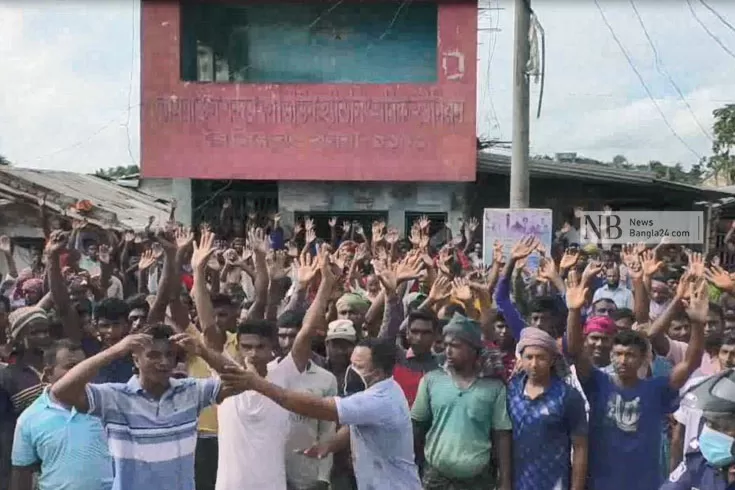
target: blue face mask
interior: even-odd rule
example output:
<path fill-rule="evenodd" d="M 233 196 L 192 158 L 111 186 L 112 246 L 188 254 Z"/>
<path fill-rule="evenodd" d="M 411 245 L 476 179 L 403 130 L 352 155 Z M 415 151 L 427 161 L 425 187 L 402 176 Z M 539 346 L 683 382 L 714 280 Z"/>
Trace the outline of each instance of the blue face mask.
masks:
<path fill-rule="evenodd" d="M 735 443 L 735 439 L 723 433 L 714 430 L 706 426 L 704 426 L 698 439 L 700 451 L 708 463 L 718 468 L 723 468 L 735 462 L 735 458 L 732 453 Z"/>

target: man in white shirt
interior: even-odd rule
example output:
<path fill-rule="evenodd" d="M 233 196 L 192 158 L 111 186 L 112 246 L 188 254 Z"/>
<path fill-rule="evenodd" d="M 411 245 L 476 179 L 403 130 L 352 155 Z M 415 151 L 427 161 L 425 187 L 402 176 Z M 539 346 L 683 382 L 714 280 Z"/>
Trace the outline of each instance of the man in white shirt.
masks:
<path fill-rule="evenodd" d="M 617 265 L 613 265 L 607 269 L 606 276 L 607 281 L 605 285 L 595 291 L 593 298 L 593 304 L 601 299 L 609 299 L 614 302 L 618 309 L 627 309 L 634 310 L 634 300 L 632 292 L 624 286 L 620 284 L 620 271 Z"/>
<path fill-rule="evenodd" d="M 259 393 L 248 391 L 228 399 L 218 406 L 218 431 L 219 451 L 216 490 L 284 490 L 286 486 L 285 456 L 286 444 L 291 428 L 289 412 Z M 278 386 L 295 389 L 302 372 L 309 361 L 309 348 L 305 356 L 296 348 L 280 362 L 271 362 L 276 344 L 274 336 L 275 326 L 266 321 L 248 321 L 238 327 L 237 335 L 239 364 L 253 366 L 270 382 Z"/>

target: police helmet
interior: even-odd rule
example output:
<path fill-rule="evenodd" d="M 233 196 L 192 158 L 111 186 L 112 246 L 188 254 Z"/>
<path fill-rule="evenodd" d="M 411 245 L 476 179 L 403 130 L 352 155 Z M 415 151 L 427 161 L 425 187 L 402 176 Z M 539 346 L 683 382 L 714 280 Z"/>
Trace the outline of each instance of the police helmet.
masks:
<path fill-rule="evenodd" d="M 682 397 L 681 404 L 688 407 L 703 411 L 706 418 L 709 415 L 731 415 L 735 416 L 735 369 L 728 369 L 704 379 L 690 388 Z"/>

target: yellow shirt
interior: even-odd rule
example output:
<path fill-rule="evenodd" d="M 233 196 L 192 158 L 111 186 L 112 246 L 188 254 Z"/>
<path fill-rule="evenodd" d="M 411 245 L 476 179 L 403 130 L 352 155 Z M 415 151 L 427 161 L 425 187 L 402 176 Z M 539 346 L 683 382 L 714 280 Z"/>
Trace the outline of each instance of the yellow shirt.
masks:
<path fill-rule="evenodd" d="M 198 431 L 204 434 L 216 436 L 218 431 L 217 410 L 217 406 L 210 406 L 200 413 L 198 425 Z M 211 377 L 215 374 L 204 360 L 199 357 L 190 357 L 187 361 L 187 372 L 190 377 L 202 379 Z M 226 332 L 226 338 L 224 350 L 227 354 L 234 358 L 237 350 L 237 337 L 235 333 Z M 190 325 L 185 332 L 191 335 L 202 335 L 194 325 Z"/>

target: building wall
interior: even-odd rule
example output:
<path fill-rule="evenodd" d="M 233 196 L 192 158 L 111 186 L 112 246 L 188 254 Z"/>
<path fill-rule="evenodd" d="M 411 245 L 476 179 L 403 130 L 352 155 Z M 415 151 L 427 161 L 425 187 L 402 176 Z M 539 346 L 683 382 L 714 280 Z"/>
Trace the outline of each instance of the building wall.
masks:
<path fill-rule="evenodd" d="M 453 230 L 460 217 L 464 214 L 466 203 L 466 184 L 456 183 L 433 184 L 429 183 L 407 184 L 399 184 L 365 183 L 361 184 L 341 183 L 280 182 L 278 191 L 279 207 L 285 226 L 293 225 L 295 214 L 302 212 L 345 212 L 349 213 L 362 212 L 387 212 L 389 225 L 398 229 L 402 234 L 406 227 L 405 213 L 447 213 L 447 220 Z"/>
<path fill-rule="evenodd" d="M 413 56 L 412 64 L 425 53 L 425 34 L 414 35 L 411 23 L 399 29 L 402 19 L 400 9 L 411 11 L 411 3 L 389 2 L 398 20 L 387 23 L 384 33 L 376 36 L 376 27 L 359 24 L 357 29 L 328 24 L 339 18 L 339 6 L 301 29 L 274 32 L 302 37 L 296 48 L 321 45 L 323 55 L 310 60 L 307 74 L 280 73 L 281 79 L 312 76 L 321 70 L 322 78 L 331 83 L 246 83 L 249 76 L 260 82 L 277 74 L 264 72 L 258 57 L 275 43 L 276 33 L 261 41 L 259 53 L 243 53 L 247 63 L 242 83 L 230 73 L 235 67 L 212 66 L 212 72 L 226 72 L 225 82 L 183 82 L 181 68 L 187 69 L 181 45 L 185 43 L 179 2 L 150 1 L 143 1 L 142 22 L 142 74 L 141 97 L 142 170 L 144 177 L 162 177 L 215 179 L 347 181 L 415 181 L 418 171 L 423 181 L 474 181 L 476 165 L 476 99 L 477 3 L 472 1 L 439 1 L 434 64 L 435 83 L 407 83 L 408 75 L 385 84 L 390 72 L 379 67 Z M 349 60 L 358 40 L 364 45 L 362 73 Z M 279 51 L 278 63 L 269 69 L 294 70 L 294 60 Z M 385 40 L 407 46 L 404 50 L 387 49 L 379 44 Z M 377 0 L 362 0 L 361 9 L 381 3 Z M 248 32 L 234 28 L 226 41 Z M 261 3 L 244 0 L 228 4 L 253 5 Z M 328 74 L 330 63 L 341 68 Z M 353 83 L 363 74 L 363 83 Z M 401 35 L 411 36 L 405 43 Z"/>

